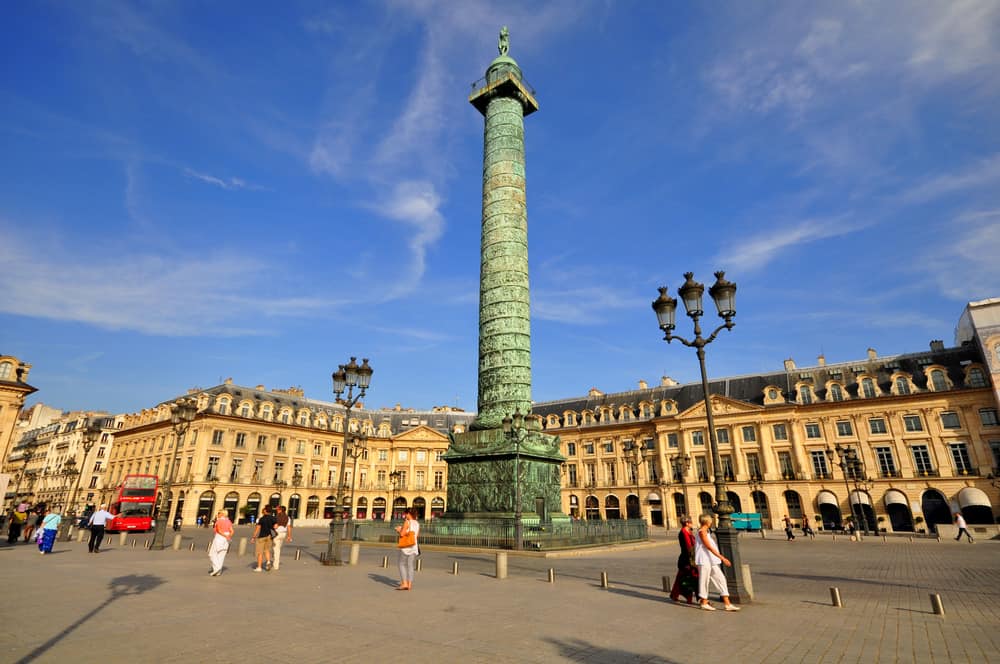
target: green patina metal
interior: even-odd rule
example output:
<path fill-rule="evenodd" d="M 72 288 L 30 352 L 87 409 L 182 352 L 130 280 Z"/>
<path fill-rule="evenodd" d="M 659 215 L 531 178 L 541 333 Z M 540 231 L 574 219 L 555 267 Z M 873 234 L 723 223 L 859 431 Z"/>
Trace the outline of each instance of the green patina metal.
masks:
<path fill-rule="evenodd" d="M 502 420 L 518 412 L 526 415 L 531 409 L 530 303 L 523 117 L 539 109 L 532 92 L 523 82 L 521 69 L 510 55 L 507 28 L 500 32 L 499 55 L 489 66 L 482 84 L 468 99 L 485 118 L 484 144 L 479 327 L 478 415 L 468 432 L 453 434 L 445 459 L 448 464 L 448 519 L 468 520 L 506 518 L 520 511 L 526 521 L 552 523 L 569 519 L 561 511 L 560 486 L 562 457 L 558 437 L 542 433 L 540 418 L 527 417 L 523 428 L 510 434 L 502 429 Z M 516 505 L 519 485 L 520 505 Z"/>

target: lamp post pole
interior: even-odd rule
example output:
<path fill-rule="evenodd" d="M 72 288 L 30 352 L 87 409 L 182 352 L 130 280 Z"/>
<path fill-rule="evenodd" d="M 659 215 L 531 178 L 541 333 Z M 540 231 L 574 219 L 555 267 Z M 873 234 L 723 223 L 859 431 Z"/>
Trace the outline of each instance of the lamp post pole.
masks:
<path fill-rule="evenodd" d="M 197 413 L 197 404 L 191 399 L 183 399 L 171 404 L 171 422 L 175 435 L 174 446 L 169 455 L 167 473 L 167 482 L 161 486 L 156 511 L 156 522 L 153 539 L 150 545 L 149 550 L 162 550 L 166 548 L 164 541 L 168 523 L 172 522 L 170 511 L 175 508 L 177 502 L 172 495 L 169 504 L 165 504 L 167 493 L 172 492 L 179 451 L 185 434 Z"/>
<path fill-rule="evenodd" d="M 391 523 L 394 517 L 394 512 L 395 490 L 401 477 L 401 472 L 397 470 L 394 470 L 389 473 L 390 492 L 390 504 L 388 507 L 388 521 Z"/>
<path fill-rule="evenodd" d="M 731 515 L 734 510 L 728 498 L 715 429 L 705 361 L 705 346 L 713 342 L 722 329 L 731 330 L 734 326 L 736 284 L 725 280 L 725 272 L 717 271 L 715 284 L 708 291 L 716 305 L 719 317 L 725 321 L 713 331 L 708 338 L 703 337 L 700 321 L 704 313 L 702 306 L 703 284 L 694 281 L 692 272 L 685 273 L 685 282 L 678 290 L 688 316 L 692 319 L 694 327 L 694 337 L 691 341 L 673 334 L 677 301 L 668 295 L 666 286 L 659 288 L 659 297 L 652 304 L 661 330 L 665 333 L 664 340 L 668 343 L 676 339 L 686 346 L 695 348 L 699 363 L 714 475 L 715 495 L 716 504 L 712 507 L 717 517 L 717 534 L 720 550 L 733 564 L 727 571 L 731 599 L 736 603 L 750 603 L 750 597 L 742 576 L 742 560 L 739 547 L 738 534 L 732 527 Z"/>
<path fill-rule="evenodd" d="M 298 490 L 302 483 L 303 477 L 301 470 L 295 469 L 292 479 L 292 484 L 295 495 L 292 496 L 289 501 L 289 516 L 293 519 L 297 519 L 299 511 L 299 504 L 301 501 L 301 496 L 298 495 Z M 298 501 L 295 507 L 294 514 L 292 514 L 291 503 L 291 498 L 297 498 Z"/>
<path fill-rule="evenodd" d="M 75 485 L 69 503 L 69 508 L 67 511 L 67 519 L 63 519 L 59 536 L 59 540 L 68 541 L 70 538 L 70 528 L 72 520 L 76 518 L 76 499 L 83 470 L 86 466 L 86 461 L 90 451 L 93 447 L 100 436 L 101 428 L 96 420 L 88 423 L 87 427 L 83 434 L 83 438 L 82 443 L 84 451 L 84 455 L 81 468 L 77 471 Z"/>
<path fill-rule="evenodd" d="M 851 513 L 851 517 L 855 520 L 855 531 L 857 531 L 857 526 L 862 521 L 858 516 L 855 510 L 855 503 L 851 500 L 850 481 L 850 475 L 856 472 L 857 455 L 855 450 L 849 447 L 841 446 L 838 442 L 833 450 L 837 455 L 837 460 L 836 464 L 843 472 L 848 504 Z M 831 457 L 831 450 L 827 448 L 827 455 Z M 858 499 L 860 502 L 860 494 L 858 494 Z M 864 533 L 867 534 L 867 528 Z"/>
<path fill-rule="evenodd" d="M 333 390 L 336 399 L 345 409 L 343 454 L 341 459 L 334 512 L 330 527 L 327 552 L 322 564 L 329 566 L 342 566 L 340 551 L 340 538 L 337 537 L 336 528 L 343 520 L 344 467 L 346 460 L 346 451 L 350 433 L 350 410 L 365 394 L 369 386 L 373 370 L 368 363 L 368 358 L 364 358 L 361 366 L 356 363 L 356 357 L 351 357 L 348 364 L 342 365 L 332 374 Z M 348 393 L 344 399 L 345 388 Z M 358 392 L 354 393 L 356 387 Z"/>
<path fill-rule="evenodd" d="M 637 514 L 637 518 L 643 519 L 640 495 L 639 469 L 645 458 L 645 450 L 642 445 L 632 440 L 625 448 L 625 455 L 633 469 L 633 478 L 636 490 Z"/>

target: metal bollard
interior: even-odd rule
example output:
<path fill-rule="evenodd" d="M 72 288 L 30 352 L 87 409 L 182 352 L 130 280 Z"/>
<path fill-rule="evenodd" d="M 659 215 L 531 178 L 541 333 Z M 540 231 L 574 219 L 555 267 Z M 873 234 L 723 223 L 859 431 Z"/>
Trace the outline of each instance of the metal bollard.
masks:
<path fill-rule="evenodd" d="M 495 579 L 506 579 L 508 575 L 508 563 L 507 554 L 504 550 L 495 554 Z"/>
<path fill-rule="evenodd" d="M 422 560 L 419 556 L 415 562 L 415 571 L 419 571 L 418 572 L 422 570 Z"/>
<path fill-rule="evenodd" d="M 384 569 L 388 569 L 388 556 L 383 556 L 381 567 Z"/>
<path fill-rule="evenodd" d="M 360 543 L 356 542 L 352 542 L 350 547 L 349 558 L 349 563 L 352 567 L 358 565 L 359 560 L 360 548 Z"/>
<path fill-rule="evenodd" d="M 126 546 L 127 542 L 127 532 L 121 532 L 117 535 L 119 535 L 119 545 L 122 546 Z"/>
<path fill-rule="evenodd" d="M 601 571 L 601 588 L 605 589 L 609 588 L 608 576 L 606 571 Z"/>
<path fill-rule="evenodd" d="M 550 583 L 554 583 L 555 581 L 555 575 L 554 568 L 549 568 L 548 571 L 548 582 Z"/>
<path fill-rule="evenodd" d="M 887 537 L 886 535 L 882 535 L 882 538 L 883 544 L 887 543 Z"/>
<path fill-rule="evenodd" d="M 246 554 L 247 546 L 247 541 L 248 541 L 246 537 L 241 537 L 238 544 L 238 556 L 242 557 Z"/>
<path fill-rule="evenodd" d="M 766 539 L 766 534 L 764 529 L 762 527 L 759 532 L 760 532 L 761 536 L 762 539 Z"/>
<path fill-rule="evenodd" d="M 932 608 L 934 615 L 939 615 L 943 617 L 945 613 L 941 599 L 940 594 L 929 594 L 930 599 Z"/>
<path fill-rule="evenodd" d="M 941 542 L 941 538 L 939 534 L 937 537 L 936 535 L 936 540 L 939 544 Z"/>
<path fill-rule="evenodd" d="M 147 539 L 144 542 L 144 548 L 148 550 L 150 547 L 150 541 L 151 540 Z"/>
<path fill-rule="evenodd" d="M 206 548 L 206 553 L 211 553 L 214 540 L 210 540 L 207 545 Z M 191 545 L 191 551 L 194 551 L 194 542 L 192 542 Z"/>
<path fill-rule="evenodd" d="M 299 561 L 301 556 L 301 547 L 297 547 L 296 549 L 295 558 L 296 561 Z"/>
<path fill-rule="evenodd" d="M 459 564 L 458 561 L 454 561 L 453 563 L 452 574 L 457 576 L 459 568 Z"/>
<path fill-rule="evenodd" d="M 180 550 L 182 537 L 179 533 L 174 536 L 173 540 L 173 544 L 172 546 L 173 550 L 178 551 Z"/>
<path fill-rule="evenodd" d="M 669 593 L 671 589 L 670 580 L 670 576 L 662 576 L 662 588 L 665 593 Z"/>
<path fill-rule="evenodd" d="M 131 543 L 131 547 L 134 549 L 136 546 L 136 542 L 135 538 L 132 538 Z"/>
<path fill-rule="evenodd" d="M 83 542 L 85 538 L 86 532 L 86 531 L 82 529 L 78 531 L 78 542 Z"/>
<path fill-rule="evenodd" d="M 908 540 L 911 544 L 913 542 L 913 538 L 914 537 L 910 536 L 909 535 Z"/>
<path fill-rule="evenodd" d="M 190 550 L 192 553 L 195 549 L 195 543 L 193 542 L 191 542 L 189 551 Z M 211 546 L 210 544 L 209 546 Z"/>
<path fill-rule="evenodd" d="M 832 606 L 840 608 L 843 606 L 841 600 L 839 588 L 833 587 L 828 588 L 830 591 Z"/>

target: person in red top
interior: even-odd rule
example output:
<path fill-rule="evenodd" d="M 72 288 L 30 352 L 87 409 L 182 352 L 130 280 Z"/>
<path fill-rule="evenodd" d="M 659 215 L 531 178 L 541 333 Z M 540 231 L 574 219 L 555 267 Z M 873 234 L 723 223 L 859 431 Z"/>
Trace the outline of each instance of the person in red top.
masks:
<path fill-rule="evenodd" d="M 683 594 L 689 604 L 693 604 L 693 600 L 698 584 L 698 571 L 693 562 L 695 541 L 691 516 L 684 516 L 681 520 L 681 528 L 678 534 L 678 540 L 680 548 L 677 564 L 678 571 L 670 595 L 671 600 L 677 602 Z"/>
<path fill-rule="evenodd" d="M 234 533 L 233 525 L 226 510 L 222 509 L 217 514 L 214 526 L 214 537 L 209 549 L 209 556 L 212 566 L 212 570 L 209 576 L 219 576 L 222 572 L 225 558 L 229 548 L 229 545 Z"/>

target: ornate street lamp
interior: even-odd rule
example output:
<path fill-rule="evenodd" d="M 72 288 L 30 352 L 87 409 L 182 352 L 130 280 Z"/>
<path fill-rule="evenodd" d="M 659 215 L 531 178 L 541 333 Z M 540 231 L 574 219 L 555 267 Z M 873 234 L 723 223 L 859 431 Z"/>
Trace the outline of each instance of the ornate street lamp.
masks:
<path fill-rule="evenodd" d="M 389 480 L 391 493 L 390 496 L 390 503 L 388 512 L 389 517 L 390 524 L 394 517 L 394 509 L 395 491 L 401 479 L 402 475 L 401 471 L 395 470 L 389 473 Z"/>
<path fill-rule="evenodd" d="M 171 423 L 175 436 L 174 445 L 169 454 L 166 482 L 161 485 L 156 510 L 156 522 L 153 539 L 150 545 L 149 550 L 162 550 L 166 547 L 164 542 L 167 524 L 173 522 L 170 512 L 178 502 L 171 494 L 170 503 L 165 505 L 166 496 L 173 491 L 174 477 L 179 460 L 177 456 L 185 434 L 198 412 L 197 404 L 194 400 L 185 398 L 171 404 Z"/>
<path fill-rule="evenodd" d="M 838 444 L 832 450 L 828 447 L 825 451 L 832 463 L 840 468 L 844 474 L 845 490 L 849 507 L 851 511 L 851 516 L 855 519 L 856 527 L 859 523 L 863 528 L 866 535 L 868 534 L 866 521 L 863 516 L 860 504 L 860 492 L 856 488 L 858 501 L 857 505 L 858 509 L 856 513 L 855 507 L 856 503 L 851 500 L 850 481 L 852 474 L 856 482 L 862 464 L 855 449 Z M 833 453 L 837 454 L 837 460 L 833 462 Z"/>
<path fill-rule="evenodd" d="M 82 444 L 84 451 L 82 466 L 76 474 L 76 481 L 69 504 L 69 508 L 67 512 L 67 518 L 61 522 L 61 531 L 58 538 L 67 542 L 70 538 L 70 527 L 76 516 L 76 499 L 83 470 L 86 466 L 87 457 L 101 435 L 101 423 L 97 420 L 91 420 L 88 424 L 83 434 Z M 75 458 L 71 458 L 70 461 L 75 462 Z"/>
<path fill-rule="evenodd" d="M 624 448 L 625 457 L 632 467 L 633 473 L 633 478 L 636 489 L 637 513 L 637 518 L 643 519 L 640 494 L 639 469 L 646 457 L 646 450 L 643 445 L 638 443 L 633 440 L 628 442 Z"/>
<path fill-rule="evenodd" d="M 336 399 L 345 409 L 344 432 L 344 447 L 345 455 L 350 432 L 350 415 L 352 407 L 364 396 L 369 386 L 373 370 L 368 363 L 368 358 L 364 358 L 361 366 L 356 363 L 356 357 L 351 357 L 348 364 L 342 365 L 332 374 L 333 390 Z M 336 536 L 336 527 L 343 522 L 343 511 L 344 467 L 346 458 L 342 457 L 340 467 L 333 518 L 331 522 L 326 556 L 323 560 L 324 565 L 341 566 L 342 562 L 340 552 L 340 539 L 346 535 L 346 523 L 342 524 L 343 530 L 341 538 Z M 347 394 L 345 399 L 344 395 L 345 389 Z M 354 393 L 356 387 L 358 392 Z"/>
<path fill-rule="evenodd" d="M 523 521 L 520 484 L 520 447 L 528 432 L 524 427 L 524 415 L 518 410 L 511 416 L 505 416 L 502 420 L 502 429 L 506 437 L 515 443 L 515 464 L 514 473 L 515 477 L 514 514 L 514 550 L 523 550 Z"/>
<path fill-rule="evenodd" d="M 690 341 L 674 334 L 677 300 L 667 294 L 667 287 L 659 287 L 659 296 L 652 304 L 660 329 L 665 333 L 664 340 L 668 343 L 676 339 L 686 346 L 695 348 L 699 362 L 714 475 L 715 495 L 716 502 L 713 509 L 718 518 L 717 534 L 720 551 L 733 562 L 727 573 L 732 600 L 737 603 L 747 603 L 751 600 L 742 577 L 742 560 L 739 548 L 738 533 L 732 526 L 731 515 L 734 511 L 727 495 L 724 475 L 720 459 L 708 384 L 704 347 L 714 341 L 722 329 L 731 330 L 734 326 L 736 284 L 726 280 L 723 270 L 715 273 L 716 281 L 709 290 L 723 324 L 719 326 L 705 339 L 699 322 L 704 313 L 702 305 L 704 285 L 693 280 L 693 272 L 685 273 L 685 283 L 677 290 L 688 316 L 693 320 L 695 338 Z"/>

